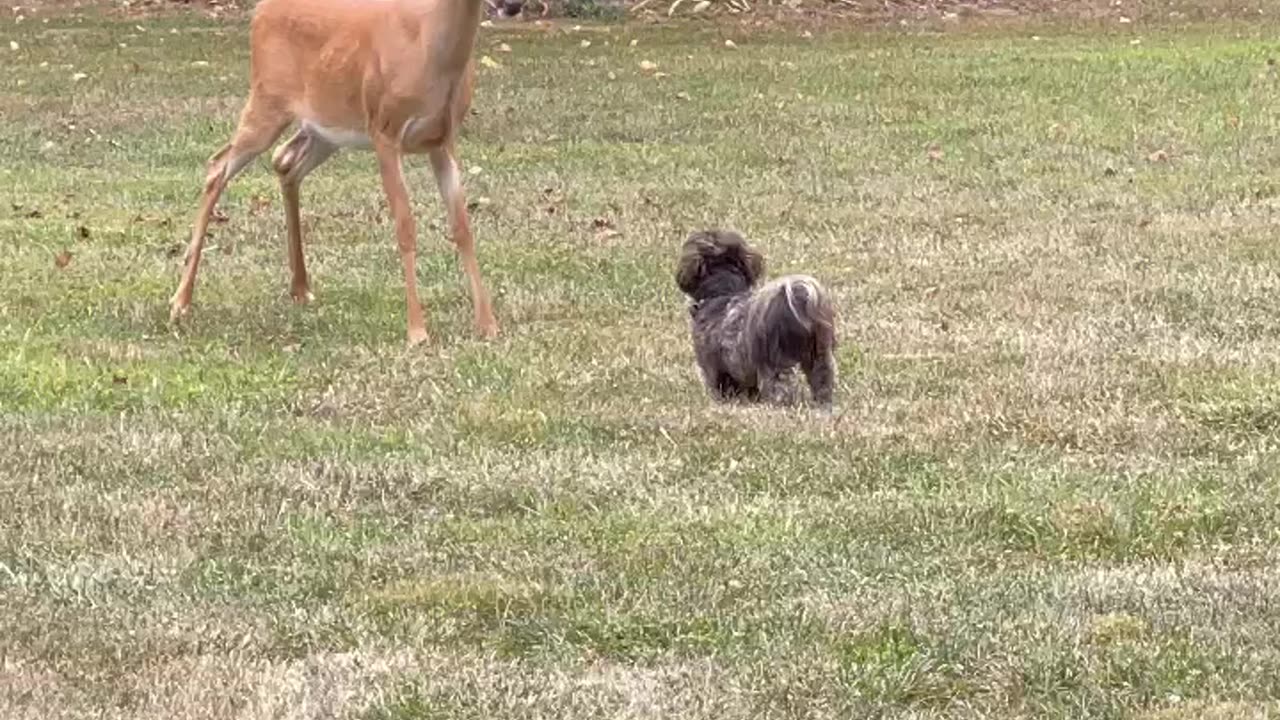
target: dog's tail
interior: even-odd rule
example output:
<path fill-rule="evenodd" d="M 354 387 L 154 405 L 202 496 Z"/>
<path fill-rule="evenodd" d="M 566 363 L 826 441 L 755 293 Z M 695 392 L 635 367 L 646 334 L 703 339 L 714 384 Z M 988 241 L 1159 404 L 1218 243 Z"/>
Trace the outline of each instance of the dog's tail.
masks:
<path fill-rule="evenodd" d="M 817 280 L 807 275 L 792 275 L 776 279 L 777 293 L 775 301 L 785 306 L 786 312 L 780 314 L 786 324 L 791 325 L 796 334 L 809 335 L 813 337 L 819 353 L 831 352 L 835 347 L 835 313 L 831 296 Z"/>

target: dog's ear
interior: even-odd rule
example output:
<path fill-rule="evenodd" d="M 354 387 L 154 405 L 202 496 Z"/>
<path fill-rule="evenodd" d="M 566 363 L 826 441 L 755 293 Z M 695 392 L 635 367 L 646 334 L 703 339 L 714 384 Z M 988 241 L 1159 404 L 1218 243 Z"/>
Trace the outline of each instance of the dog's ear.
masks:
<path fill-rule="evenodd" d="M 702 233 L 693 233 L 684 243 L 680 259 L 678 263 L 675 277 L 677 285 L 685 294 L 692 295 L 696 290 L 702 278 L 703 270 L 703 254 L 706 241 Z"/>
<path fill-rule="evenodd" d="M 750 285 L 755 285 L 765 272 L 765 262 L 763 256 L 750 247 L 741 235 L 732 231 L 724 231 L 719 233 L 717 239 L 720 253 L 739 266 Z"/>
<path fill-rule="evenodd" d="M 765 262 L 763 256 L 759 253 L 744 245 L 742 248 L 742 262 L 748 276 L 748 282 L 754 286 L 765 273 Z"/>

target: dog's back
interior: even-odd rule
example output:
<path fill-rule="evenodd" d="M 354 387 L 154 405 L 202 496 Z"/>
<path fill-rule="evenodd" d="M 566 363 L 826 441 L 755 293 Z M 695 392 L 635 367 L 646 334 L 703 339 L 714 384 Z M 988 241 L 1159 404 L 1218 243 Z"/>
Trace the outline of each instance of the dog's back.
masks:
<path fill-rule="evenodd" d="M 815 278 L 805 275 L 787 275 L 767 283 L 756 294 L 763 302 L 753 303 L 747 323 L 758 331 L 749 334 L 757 343 L 752 349 L 753 360 L 757 363 L 778 367 L 797 364 L 808 365 L 834 351 L 836 343 L 834 310 L 829 294 Z"/>

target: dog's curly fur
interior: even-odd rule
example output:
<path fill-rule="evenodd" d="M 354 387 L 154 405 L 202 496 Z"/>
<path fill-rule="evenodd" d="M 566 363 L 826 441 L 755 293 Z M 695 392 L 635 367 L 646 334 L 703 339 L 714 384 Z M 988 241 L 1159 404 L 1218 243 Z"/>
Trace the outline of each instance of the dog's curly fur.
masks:
<path fill-rule="evenodd" d="M 817 405 L 830 409 L 836 377 L 834 312 L 830 296 L 817 281 L 808 275 L 788 275 L 758 287 L 765 270 L 764 260 L 737 232 L 714 229 L 692 233 L 684 243 L 676 274 L 676 285 L 690 298 L 691 332 L 698 365 L 707 388 L 718 400 L 743 399 L 780 403 L 794 401 L 791 378 L 794 367 L 801 367 Z"/>

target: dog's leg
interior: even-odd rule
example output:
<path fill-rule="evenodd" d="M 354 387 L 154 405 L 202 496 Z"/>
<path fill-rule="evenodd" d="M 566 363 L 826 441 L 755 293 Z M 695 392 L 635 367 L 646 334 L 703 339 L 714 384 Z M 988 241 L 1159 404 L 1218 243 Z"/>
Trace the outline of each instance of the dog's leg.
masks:
<path fill-rule="evenodd" d="M 794 389 L 793 374 L 790 368 L 769 369 L 761 375 L 760 394 L 765 401 L 773 404 L 784 405 L 794 404 L 797 398 Z"/>
<path fill-rule="evenodd" d="M 834 358 L 831 353 L 827 352 L 811 359 L 804 365 L 803 370 L 809 385 L 814 403 L 820 407 L 829 410 L 832 405 L 834 388 L 837 372 Z"/>
<path fill-rule="evenodd" d="M 741 398 L 745 393 L 749 392 L 740 385 L 728 372 L 723 372 L 718 374 L 713 385 L 711 386 L 713 394 L 719 399 L 723 401 L 729 401 Z"/>

